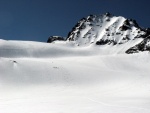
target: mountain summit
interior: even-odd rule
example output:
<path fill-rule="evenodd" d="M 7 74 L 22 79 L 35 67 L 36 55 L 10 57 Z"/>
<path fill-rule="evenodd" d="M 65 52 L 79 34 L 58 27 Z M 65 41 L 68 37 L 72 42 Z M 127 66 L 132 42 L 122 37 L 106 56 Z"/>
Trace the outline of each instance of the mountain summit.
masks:
<path fill-rule="evenodd" d="M 109 13 L 105 13 L 107 14 L 99 15 L 91 15 L 85 18 L 83 18 L 79 21 L 77 23 L 68 34 L 66 41 L 73 42 L 78 46 L 87 46 L 92 44 L 99 45 L 113 45 L 111 46 L 119 45 L 127 43 L 130 43 L 127 48 L 126 53 L 135 53 L 141 51 L 150 51 L 150 47 L 148 43 L 149 41 L 150 33 L 150 29 L 145 29 L 141 28 L 135 20 L 131 19 L 127 19 L 121 16 L 115 16 Z"/>
<path fill-rule="evenodd" d="M 121 44 L 125 43 L 130 40 L 132 40 L 137 37 L 138 34 L 143 36 L 144 32 L 143 33 L 135 20 L 130 20 L 120 16 L 118 17 L 114 16 L 109 13 L 107 13 L 103 15 L 91 15 L 86 18 L 83 18 L 79 21 L 68 35 L 68 39 L 66 40 L 72 41 L 76 41 L 77 44 L 82 45 L 94 43 L 98 45 L 111 44 L 115 45 L 116 44 Z"/>

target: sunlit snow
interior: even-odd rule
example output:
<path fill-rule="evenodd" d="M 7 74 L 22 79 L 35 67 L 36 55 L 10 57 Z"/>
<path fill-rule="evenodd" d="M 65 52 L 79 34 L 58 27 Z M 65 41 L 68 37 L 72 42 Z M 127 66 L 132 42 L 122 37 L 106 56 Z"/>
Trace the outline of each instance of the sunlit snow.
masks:
<path fill-rule="evenodd" d="M 129 55 L 124 53 L 124 48 L 127 46 L 132 45 L 132 43 L 137 43 L 138 39 L 134 42 L 126 43 L 128 45 L 118 45 L 114 46 L 108 45 L 102 46 L 98 46 L 76 47 L 73 43 L 65 42 L 57 42 L 50 44 L 38 42 L 20 41 L 12 41 L 0 40 L 0 113 L 150 113 L 150 68 L 150 59 L 149 61 L 150 54 L 147 52 L 137 54 L 133 54 Z"/>

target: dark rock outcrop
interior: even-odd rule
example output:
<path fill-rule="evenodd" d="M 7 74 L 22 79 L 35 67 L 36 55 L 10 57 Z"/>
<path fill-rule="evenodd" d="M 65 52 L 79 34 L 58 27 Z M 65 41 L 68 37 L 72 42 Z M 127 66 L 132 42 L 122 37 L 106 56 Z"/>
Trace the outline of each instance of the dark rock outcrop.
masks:
<path fill-rule="evenodd" d="M 122 25 L 119 29 L 122 31 L 126 31 L 127 30 L 131 28 L 125 25 Z"/>
<path fill-rule="evenodd" d="M 47 43 L 51 43 L 55 41 L 64 41 L 66 40 L 62 37 L 58 36 L 50 36 L 47 41 Z"/>
<path fill-rule="evenodd" d="M 96 45 L 103 45 L 107 44 L 110 45 L 111 44 L 116 45 L 116 42 L 113 40 L 107 40 L 109 39 L 104 40 L 100 39 L 102 40 L 96 42 Z"/>
<path fill-rule="evenodd" d="M 143 52 L 144 51 L 150 51 L 150 36 L 148 36 L 148 37 L 144 39 L 141 43 L 138 44 L 133 47 L 132 47 L 126 51 L 127 54 L 138 53 L 139 51 Z"/>

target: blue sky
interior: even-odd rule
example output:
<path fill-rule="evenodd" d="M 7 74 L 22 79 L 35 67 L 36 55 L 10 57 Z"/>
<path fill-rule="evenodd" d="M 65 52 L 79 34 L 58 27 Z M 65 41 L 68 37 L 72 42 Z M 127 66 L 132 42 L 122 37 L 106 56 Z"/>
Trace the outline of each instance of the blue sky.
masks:
<path fill-rule="evenodd" d="M 44 42 L 47 41 L 48 37 L 52 35 L 57 35 L 66 37 L 68 33 L 77 22 L 79 20 L 83 17 L 85 17 L 91 14 L 102 14 L 108 12 L 109 12 L 117 16 L 123 16 L 127 18 L 131 18 L 137 20 L 140 26 L 145 27 L 150 27 L 150 8 L 149 3 L 150 5 L 150 0 L 73 0 L 19 0 L 0 0 L 0 39 L 13 40 L 23 40 L 40 41 Z"/>

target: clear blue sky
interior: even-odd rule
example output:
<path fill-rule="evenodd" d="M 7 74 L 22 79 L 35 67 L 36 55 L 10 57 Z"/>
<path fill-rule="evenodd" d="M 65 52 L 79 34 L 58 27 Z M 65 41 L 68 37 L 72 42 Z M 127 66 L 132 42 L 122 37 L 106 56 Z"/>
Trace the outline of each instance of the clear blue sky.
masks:
<path fill-rule="evenodd" d="M 123 16 L 127 18 L 131 18 L 137 20 L 140 26 L 145 27 L 150 27 L 150 0 L 73 0 L 19 0 L 0 0 L 0 39 L 13 40 L 24 40 L 39 41 L 43 41 L 41 42 L 47 41 L 48 37 L 52 35 L 57 35 L 66 37 L 68 33 L 77 22 L 78 20 L 91 14 L 102 14 L 108 12 L 109 12 L 117 16 Z"/>

